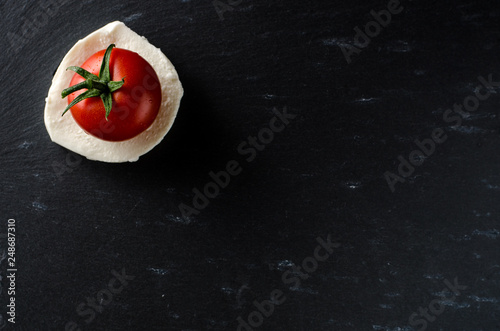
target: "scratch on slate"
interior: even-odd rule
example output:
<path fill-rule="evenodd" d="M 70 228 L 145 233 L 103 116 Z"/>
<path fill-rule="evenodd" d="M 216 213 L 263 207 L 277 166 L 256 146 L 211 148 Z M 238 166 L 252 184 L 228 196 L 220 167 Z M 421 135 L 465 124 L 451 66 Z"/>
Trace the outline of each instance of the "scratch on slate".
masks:
<path fill-rule="evenodd" d="M 127 217 L 130 216 L 131 213 L 133 212 L 140 202 L 141 201 L 138 201 L 131 210 L 128 214 Z"/>

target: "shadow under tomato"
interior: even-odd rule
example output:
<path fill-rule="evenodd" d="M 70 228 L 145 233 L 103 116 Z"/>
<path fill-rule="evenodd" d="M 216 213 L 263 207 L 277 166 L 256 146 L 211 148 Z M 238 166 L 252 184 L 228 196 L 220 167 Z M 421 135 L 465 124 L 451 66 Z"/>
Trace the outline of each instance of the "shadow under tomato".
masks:
<path fill-rule="evenodd" d="M 211 170 L 217 170 L 218 165 L 223 165 L 230 159 L 236 157 L 236 145 L 241 136 L 232 131 L 228 123 L 213 105 L 209 105 L 208 98 L 201 91 L 187 81 L 184 85 L 185 91 L 177 117 L 170 131 L 161 143 L 140 159 L 139 163 L 146 167 L 153 166 L 159 162 L 163 163 L 163 170 L 168 170 L 177 176 L 189 175 L 206 174 Z"/>
<path fill-rule="evenodd" d="M 210 100 L 194 82 L 183 79 L 184 95 L 175 122 L 163 141 L 152 150 L 139 158 L 138 162 L 118 164 L 110 164 L 99 162 L 92 162 L 91 168 L 98 172 L 104 172 L 107 177 L 124 178 L 134 178 L 138 181 L 136 185 L 143 184 L 153 189 L 166 185 L 178 187 L 182 190 L 198 185 L 203 186 L 209 179 L 208 174 L 211 170 L 216 172 L 225 168 L 227 162 L 238 157 L 236 148 L 241 139 L 241 135 L 231 130 L 229 119 L 224 118 L 224 112 L 217 109 L 207 101 Z"/>

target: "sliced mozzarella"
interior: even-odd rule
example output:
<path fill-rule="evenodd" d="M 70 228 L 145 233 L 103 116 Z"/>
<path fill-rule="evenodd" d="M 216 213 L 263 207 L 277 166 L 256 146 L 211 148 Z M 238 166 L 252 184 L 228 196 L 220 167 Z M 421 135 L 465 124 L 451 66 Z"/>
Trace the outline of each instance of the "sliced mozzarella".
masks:
<path fill-rule="evenodd" d="M 52 141 L 91 160 L 116 163 L 137 161 L 140 156 L 148 152 L 155 146 L 160 143 L 171 127 L 176 116 L 183 93 L 183 89 L 174 66 L 162 52 L 162 51 L 149 43 L 146 38 L 142 37 L 127 27 L 124 23 L 116 21 L 108 24 L 79 41 L 71 48 L 62 61 L 53 78 L 46 102 L 44 117 L 46 127 Z M 160 81 L 162 89 L 162 102 L 156 119 L 148 129 L 132 139 L 120 142 L 110 142 L 99 139 L 84 132 L 75 121 L 69 111 L 64 116 L 60 116 L 67 105 L 67 99 L 61 99 L 61 91 L 68 87 L 74 73 L 65 69 L 70 66 L 81 66 L 85 60 L 98 51 L 106 48 L 111 44 L 115 44 L 119 48 L 127 49 L 135 52 L 142 56 L 154 69 Z"/>

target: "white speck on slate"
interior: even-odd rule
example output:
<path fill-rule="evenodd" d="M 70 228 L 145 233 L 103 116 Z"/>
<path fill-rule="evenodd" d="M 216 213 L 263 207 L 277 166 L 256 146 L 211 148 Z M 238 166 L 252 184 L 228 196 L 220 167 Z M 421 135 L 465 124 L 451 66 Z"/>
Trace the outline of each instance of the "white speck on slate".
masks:
<path fill-rule="evenodd" d="M 147 270 L 153 272 L 154 274 L 161 275 L 161 276 L 166 275 L 170 273 L 168 270 L 159 268 L 147 268 Z"/>
<path fill-rule="evenodd" d="M 486 133 L 491 133 L 494 131 L 490 130 L 486 130 L 481 128 L 470 126 L 455 126 L 457 127 L 452 127 L 446 128 L 453 131 L 455 131 L 466 134 Z"/>
<path fill-rule="evenodd" d="M 288 268 L 292 267 L 295 264 L 292 261 L 288 260 L 284 260 L 279 262 L 278 262 L 277 266 L 277 270 L 282 271 L 283 271 Z"/>
<path fill-rule="evenodd" d="M 443 279 L 443 276 L 440 274 L 433 275 L 427 274 L 426 275 L 425 273 L 424 278 L 431 279 Z"/>
<path fill-rule="evenodd" d="M 489 217 L 491 216 L 491 213 L 489 212 L 485 213 L 487 214 L 482 214 L 478 212 L 475 210 L 474 210 L 471 212 L 475 215 L 473 216 L 480 217 L 482 216 Z"/>
<path fill-rule="evenodd" d="M 32 206 L 37 209 L 45 211 L 49 208 L 44 204 L 39 202 L 37 202 L 36 201 L 32 203 Z"/>
<path fill-rule="evenodd" d="M 379 304 L 379 307 L 385 309 L 393 309 L 394 307 L 393 305 L 389 304 Z"/>
<path fill-rule="evenodd" d="M 231 288 L 226 287 L 222 287 L 221 290 L 223 292 L 226 294 L 232 294 L 236 292 L 237 291 Z"/>
<path fill-rule="evenodd" d="M 360 188 L 362 185 L 362 183 L 358 181 L 348 181 L 344 182 L 344 185 L 348 187 L 350 189 L 354 189 L 352 190 Z"/>
<path fill-rule="evenodd" d="M 27 149 L 33 145 L 33 143 L 31 142 L 24 141 L 22 144 L 18 145 L 18 148 L 21 149 Z"/>
<path fill-rule="evenodd" d="M 457 303 L 456 301 L 452 300 L 445 300 L 441 301 L 441 303 L 446 306 L 453 307 L 451 308 L 458 309 L 469 308 L 470 306 L 470 304 L 466 303 Z"/>
<path fill-rule="evenodd" d="M 175 223 L 187 224 L 191 223 L 191 221 L 190 219 L 186 220 L 181 217 L 170 214 L 166 214 L 168 215 L 165 215 L 165 218 L 170 221 L 177 222 Z"/>
<path fill-rule="evenodd" d="M 480 297 L 473 295 L 474 296 L 469 296 L 467 297 L 477 302 L 482 302 L 495 303 L 495 304 L 499 303 L 499 300 L 496 298 L 490 298 Z"/>
<path fill-rule="evenodd" d="M 322 41 L 323 45 L 328 46 L 340 46 L 347 47 L 345 46 L 350 46 L 352 45 L 348 42 L 346 38 L 332 38 L 328 39 L 323 39 Z"/>
<path fill-rule="evenodd" d="M 372 103 L 378 100 L 378 98 L 366 98 L 362 97 L 353 101 L 355 103 Z"/>
<path fill-rule="evenodd" d="M 126 22 L 130 22 L 134 20 L 139 19 L 142 15 L 142 13 L 137 13 L 130 15 L 123 19 L 125 23 Z"/>
<path fill-rule="evenodd" d="M 500 232 L 498 230 L 494 229 L 483 231 L 477 229 L 473 231 L 472 235 L 485 236 L 488 238 L 492 239 L 496 239 L 500 236 Z"/>
<path fill-rule="evenodd" d="M 390 51 L 399 53 L 403 53 L 410 52 L 413 48 L 408 42 L 399 40 L 395 44 L 388 46 L 387 45 L 387 50 Z"/>

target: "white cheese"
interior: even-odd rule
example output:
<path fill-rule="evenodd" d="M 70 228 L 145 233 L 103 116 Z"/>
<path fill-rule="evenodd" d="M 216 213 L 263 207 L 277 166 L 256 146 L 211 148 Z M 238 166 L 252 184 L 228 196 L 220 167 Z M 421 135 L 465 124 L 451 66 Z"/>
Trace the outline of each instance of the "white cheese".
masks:
<path fill-rule="evenodd" d="M 171 127 L 176 116 L 183 93 L 183 89 L 174 66 L 162 52 L 162 51 L 149 43 L 146 38 L 142 37 L 127 27 L 124 23 L 116 21 L 108 24 L 102 28 L 92 33 L 75 44 L 66 55 L 59 66 L 53 78 L 46 102 L 44 117 L 46 127 L 52 141 L 91 160 L 116 163 L 137 161 L 140 156 L 148 152 L 155 146 L 160 143 Z M 146 60 L 153 67 L 159 78 L 162 90 L 162 102 L 156 119 L 148 129 L 132 139 L 120 142 L 111 142 L 102 140 L 86 133 L 82 130 L 72 117 L 71 112 L 61 115 L 67 105 L 67 98 L 61 99 L 61 91 L 68 87 L 75 72 L 65 69 L 70 66 L 80 66 L 92 55 L 98 51 L 106 48 L 111 44 L 115 44 L 117 48 L 127 49 L 136 52 Z"/>

